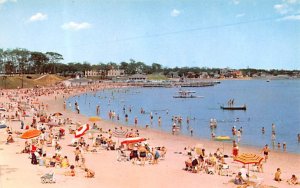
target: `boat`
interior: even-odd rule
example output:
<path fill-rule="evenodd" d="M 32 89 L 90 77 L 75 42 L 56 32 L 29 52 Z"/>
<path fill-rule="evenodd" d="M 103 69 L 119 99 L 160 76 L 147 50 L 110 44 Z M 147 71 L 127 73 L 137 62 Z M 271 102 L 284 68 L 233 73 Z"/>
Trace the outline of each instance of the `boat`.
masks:
<path fill-rule="evenodd" d="M 179 95 L 172 96 L 174 97 L 172 98 L 203 98 L 203 96 L 199 96 L 195 95 L 192 94 L 197 92 L 193 91 L 185 90 L 182 90 L 178 91 Z"/>
<path fill-rule="evenodd" d="M 231 139 L 231 137 L 227 136 L 218 136 L 214 138 L 214 140 L 219 141 L 230 141 Z"/>
<path fill-rule="evenodd" d="M 226 110 L 246 110 L 247 109 L 246 105 L 242 106 L 220 106 L 221 109 Z"/>

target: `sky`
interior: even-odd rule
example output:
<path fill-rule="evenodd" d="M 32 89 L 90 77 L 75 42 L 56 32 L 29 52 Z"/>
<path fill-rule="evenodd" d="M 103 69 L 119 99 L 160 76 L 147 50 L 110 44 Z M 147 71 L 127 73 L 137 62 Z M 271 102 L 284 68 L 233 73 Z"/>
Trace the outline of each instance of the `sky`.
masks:
<path fill-rule="evenodd" d="M 25 48 L 31 51 L 54 52 L 62 54 L 64 58 L 63 63 L 86 61 L 93 64 L 112 62 L 118 63 L 132 59 L 143 62 L 148 65 L 158 63 L 166 67 L 185 67 L 234 68 L 238 69 L 243 68 L 279 69 L 300 70 L 300 0 L 41 0 L 0 0 L 0 48 L 6 49 L 15 48 Z"/>

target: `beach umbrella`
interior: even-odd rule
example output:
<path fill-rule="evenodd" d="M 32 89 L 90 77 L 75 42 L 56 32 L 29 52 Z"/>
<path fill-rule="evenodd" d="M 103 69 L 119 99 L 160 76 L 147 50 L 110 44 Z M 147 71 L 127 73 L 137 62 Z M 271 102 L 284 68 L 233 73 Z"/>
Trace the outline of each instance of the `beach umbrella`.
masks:
<path fill-rule="evenodd" d="M 91 116 L 93 117 L 89 117 L 89 121 L 92 122 L 102 121 L 101 120 L 101 118 L 96 116 Z"/>
<path fill-rule="evenodd" d="M 126 138 L 127 132 L 127 131 L 120 129 L 115 129 L 112 134 L 114 137 L 119 138 Z"/>
<path fill-rule="evenodd" d="M 248 166 L 248 176 L 249 174 L 249 164 L 255 164 L 260 163 L 263 159 L 264 158 L 256 154 L 252 153 L 243 153 L 239 155 L 238 154 L 235 158 L 234 156 L 234 161 L 235 161 L 239 162 L 245 165 L 247 164 Z M 249 176 L 248 177 L 249 179 Z"/>
<path fill-rule="evenodd" d="M 231 137 L 227 136 L 218 136 L 213 139 L 216 141 L 218 141 L 223 142 L 223 153 L 224 151 L 224 142 L 225 142 L 232 141 Z"/>
<path fill-rule="evenodd" d="M 75 138 L 78 138 L 84 135 L 86 131 L 90 130 L 89 129 L 89 124 L 85 124 L 81 126 L 75 131 Z"/>
<path fill-rule="evenodd" d="M 118 138 L 118 145 L 119 143 L 119 138 L 126 138 L 127 132 L 127 131 L 120 129 L 115 129 L 112 134 L 114 137 Z"/>
<path fill-rule="evenodd" d="M 0 108 L 0 111 L 6 111 L 6 109 L 4 108 Z"/>
<path fill-rule="evenodd" d="M 41 134 L 41 131 L 36 129 L 31 129 L 33 130 L 29 130 L 23 133 L 21 136 L 22 139 L 29 139 L 37 137 Z"/>
<path fill-rule="evenodd" d="M 263 159 L 264 158 L 256 154 L 250 153 L 243 153 L 239 155 L 238 155 L 234 158 L 234 162 L 235 161 L 245 164 L 253 164 L 260 163 Z"/>
<path fill-rule="evenodd" d="M 198 144 L 195 145 L 195 150 L 196 154 L 201 155 L 202 154 L 203 144 L 198 143 Z"/>
<path fill-rule="evenodd" d="M 61 116 L 63 115 L 63 114 L 59 112 L 54 113 L 52 116 L 58 116 L 56 117 Z"/>
<path fill-rule="evenodd" d="M 131 144 L 140 142 L 145 141 L 147 140 L 145 138 L 137 137 L 131 137 L 133 138 L 128 138 L 124 139 L 121 143 L 122 145 L 127 144 Z"/>

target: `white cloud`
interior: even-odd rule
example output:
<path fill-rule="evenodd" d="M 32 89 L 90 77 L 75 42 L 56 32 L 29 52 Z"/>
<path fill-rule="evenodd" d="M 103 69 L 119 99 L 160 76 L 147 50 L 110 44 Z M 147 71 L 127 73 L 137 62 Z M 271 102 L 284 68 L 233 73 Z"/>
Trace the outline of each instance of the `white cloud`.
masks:
<path fill-rule="evenodd" d="M 300 0 L 282 0 L 285 2 L 289 4 L 293 4 L 300 3 Z"/>
<path fill-rule="evenodd" d="M 172 17 L 176 17 L 180 15 L 181 13 L 179 10 L 175 9 L 173 9 L 170 14 L 171 14 Z"/>
<path fill-rule="evenodd" d="M 233 4 L 238 5 L 240 2 L 240 0 L 232 0 Z"/>
<path fill-rule="evenodd" d="M 76 30 L 87 29 L 91 27 L 91 24 L 90 24 L 86 22 L 79 23 L 73 22 L 68 22 L 70 23 L 66 23 L 61 26 L 63 28 L 61 29 L 68 30 Z"/>
<path fill-rule="evenodd" d="M 281 0 L 281 3 L 280 4 L 276 4 L 273 6 L 276 11 L 280 14 L 288 14 L 286 13 L 293 14 L 297 14 L 297 10 L 298 12 L 300 7 L 299 4 L 300 6 L 300 0 Z"/>
<path fill-rule="evenodd" d="M 284 14 L 288 13 L 289 9 L 288 11 L 288 5 L 286 4 L 276 4 L 275 3 L 274 8 L 278 13 L 283 14 Z"/>
<path fill-rule="evenodd" d="M 29 20 L 31 22 L 39 21 L 46 20 L 48 16 L 45 14 L 41 13 L 37 13 L 33 15 L 32 15 Z"/>
<path fill-rule="evenodd" d="M 17 2 L 17 0 L 0 0 L 0 5 L 8 2 Z"/>
<path fill-rule="evenodd" d="M 299 15 L 295 15 L 287 16 L 281 19 L 282 20 L 299 20 L 300 22 L 300 13 Z"/>
<path fill-rule="evenodd" d="M 245 16 L 245 13 L 240 13 L 242 14 L 238 14 L 237 13 L 236 18 L 240 18 Z"/>

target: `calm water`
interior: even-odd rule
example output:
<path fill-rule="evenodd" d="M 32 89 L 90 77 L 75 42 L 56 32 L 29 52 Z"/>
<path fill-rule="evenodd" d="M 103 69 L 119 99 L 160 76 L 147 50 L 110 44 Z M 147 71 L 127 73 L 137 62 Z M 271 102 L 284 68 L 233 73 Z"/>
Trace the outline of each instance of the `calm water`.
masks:
<path fill-rule="evenodd" d="M 180 134 L 190 135 L 190 130 L 193 129 L 194 137 L 210 138 L 211 130 L 209 126 L 209 120 L 214 117 L 218 122 L 218 127 L 214 130 L 216 135 L 225 135 L 232 136 L 231 129 L 234 125 L 238 129 L 242 126 L 243 132 L 240 144 L 262 147 L 265 143 L 272 147 L 271 134 L 271 126 L 273 122 L 276 127 L 276 143 L 275 148 L 277 151 L 277 142 L 281 143 L 286 142 L 287 146 L 287 151 L 295 153 L 300 153 L 300 145 L 297 139 L 297 134 L 300 133 L 300 80 L 279 80 L 268 82 L 261 80 L 250 80 L 248 81 L 222 81 L 222 83 L 213 87 L 195 88 L 186 88 L 197 92 L 196 95 L 204 96 L 204 98 L 177 99 L 172 97 L 180 90 L 177 88 L 135 88 L 117 89 L 102 91 L 92 94 L 86 94 L 70 98 L 68 101 L 73 111 L 75 99 L 79 105 L 82 113 L 88 116 L 92 116 L 96 115 L 96 106 L 100 104 L 100 116 L 105 119 L 109 119 L 108 114 L 110 110 L 119 115 L 120 121 L 114 120 L 113 121 L 133 126 L 134 122 L 134 117 L 138 117 L 138 125 L 144 127 L 147 123 L 152 128 L 158 129 L 162 131 L 171 132 L 172 122 L 172 116 L 182 116 L 183 118 Z M 233 97 L 237 106 L 247 104 L 247 111 L 224 111 L 219 108 L 223 104 L 227 105 L 227 101 Z M 125 123 L 125 114 L 128 114 L 129 122 Z M 153 116 L 153 121 L 151 126 L 150 113 L 152 112 Z M 158 117 L 161 116 L 161 126 L 158 125 Z M 187 116 L 191 119 L 189 124 L 186 123 Z M 265 127 L 265 134 L 262 134 L 261 128 Z M 140 113 L 141 108 L 145 110 L 145 114 Z M 125 113 L 122 109 L 125 108 Z M 131 107 L 131 112 L 128 111 Z"/>

